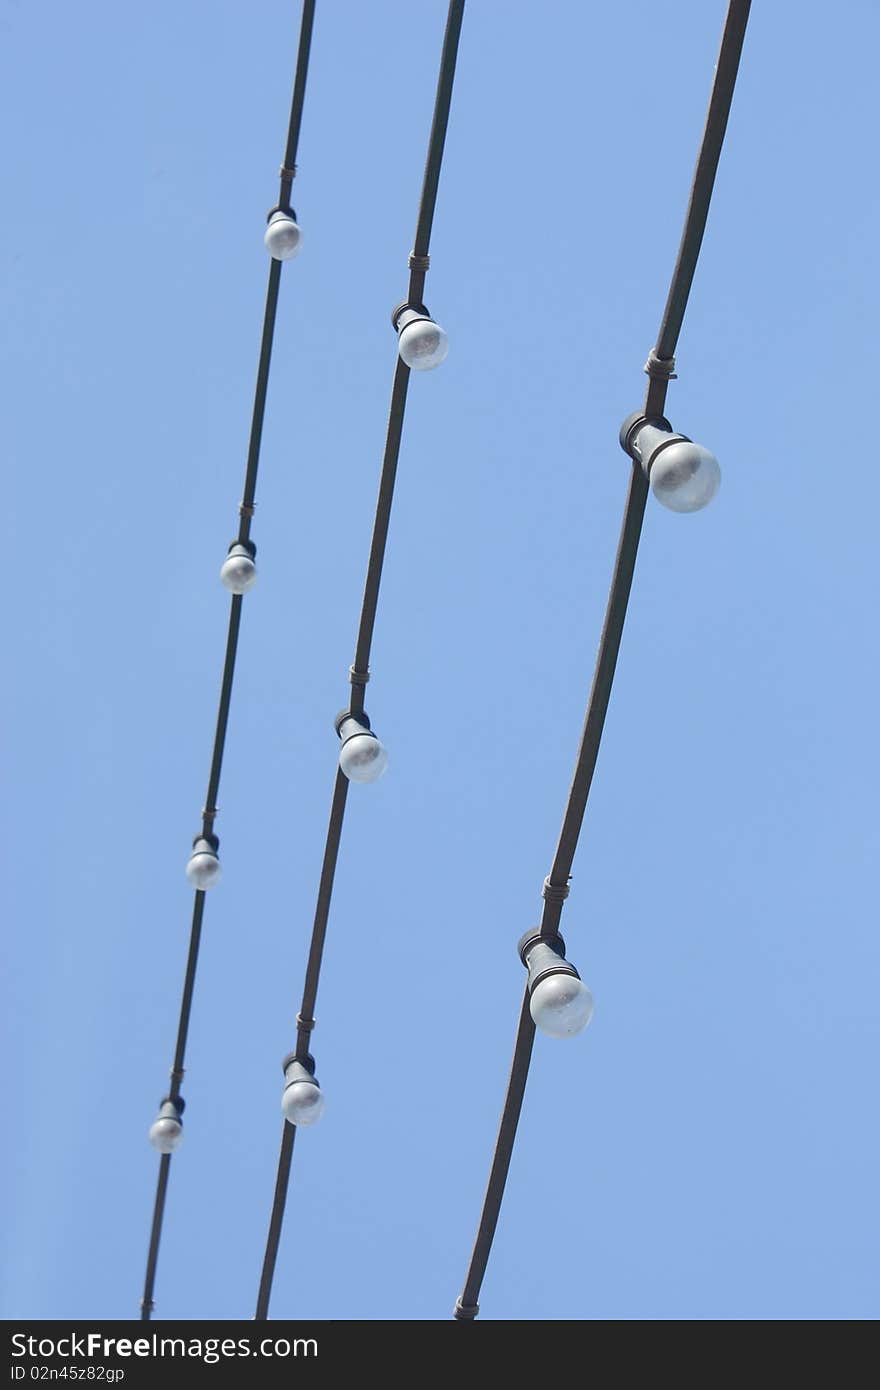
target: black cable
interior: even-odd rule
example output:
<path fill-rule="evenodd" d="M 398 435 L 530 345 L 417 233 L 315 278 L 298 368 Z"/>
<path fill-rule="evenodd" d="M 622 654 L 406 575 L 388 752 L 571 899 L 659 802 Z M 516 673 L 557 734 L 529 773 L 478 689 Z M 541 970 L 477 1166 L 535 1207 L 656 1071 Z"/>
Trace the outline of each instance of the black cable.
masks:
<path fill-rule="evenodd" d="M 382 468 L 355 652 L 350 707 L 354 714 L 363 711 L 366 681 L 369 673 L 369 661 L 394 491 L 410 372 L 409 368 L 398 355 L 394 376 Z"/>
<path fill-rule="evenodd" d="M 695 170 L 682 238 L 658 335 L 655 356 L 662 361 L 674 356 L 703 239 L 719 160 L 728 122 L 749 13 L 751 0 L 732 0 L 728 9 L 700 151 Z"/>
<path fill-rule="evenodd" d="M 147 1269 L 141 1306 L 141 1320 L 149 1320 L 154 1306 L 153 1295 L 156 1269 L 170 1165 L 171 1154 L 163 1154 L 160 1158 L 160 1162 L 147 1264 Z"/>
<path fill-rule="evenodd" d="M 523 999 L 506 1097 L 499 1127 L 494 1158 L 484 1200 L 480 1223 L 464 1288 L 456 1304 L 455 1317 L 460 1320 L 473 1320 L 477 1317 L 480 1287 L 490 1253 L 500 1211 L 527 1080 L 535 1032 L 535 1027 L 529 1011 L 529 995 L 526 989 Z"/>
<path fill-rule="evenodd" d="M 547 881 L 541 925 L 541 935 L 548 939 L 557 936 L 564 902 L 562 893 L 549 891 L 554 888 L 566 890 L 595 769 L 626 617 L 648 492 L 648 480 L 640 465 L 633 465 L 612 580 L 578 754 L 552 869 Z"/>
<path fill-rule="evenodd" d="M 369 661 L 400 450 L 410 368 L 397 356 L 374 523 L 354 659 L 350 672 L 351 688 L 349 710 L 354 714 L 363 712 L 365 687 L 369 677 Z M 445 31 L 414 246 L 410 258 L 409 305 L 420 308 L 429 261 L 429 244 L 447 130 L 465 0 L 450 0 Z M 333 885 L 345 811 L 348 783 L 344 774 L 337 769 L 301 1007 L 297 1020 L 296 1052 L 300 1057 L 308 1054 Z M 255 1320 L 267 1320 L 291 1169 L 295 1126 L 284 1120 L 277 1175 L 255 1315 Z"/>
<path fill-rule="evenodd" d="M 281 273 L 281 262 L 271 259 L 244 486 L 240 512 L 239 542 L 249 540 L 254 501 Z M 220 695 L 207 792 L 202 814 L 204 835 L 212 836 L 228 722 L 241 616 L 242 595 L 232 595 Z M 303 0 L 297 62 L 284 163 L 282 167 L 279 206 L 288 207 L 303 108 L 316 0 Z M 185 1046 L 189 1027 L 204 909 L 205 891 L 196 890 L 175 1054 L 168 1098 L 178 1102 L 184 1073 Z M 161 1155 L 141 1308 L 141 1320 L 150 1320 L 153 1309 L 153 1294 L 169 1176 L 171 1154 Z"/>
<path fill-rule="evenodd" d="M 648 492 L 648 480 L 640 465 L 634 463 L 605 617 L 580 745 L 551 873 L 545 882 L 541 934 L 546 939 L 556 938 L 597 758 L 625 621 Z M 713 87 L 678 255 L 655 349 L 649 357 L 645 415 L 662 415 L 676 347 L 704 233 L 720 153 L 727 124 L 751 0 L 730 0 Z M 469 1321 L 477 1316 L 479 1294 L 489 1258 L 508 1172 L 527 1079 L 535 1028 L 529 1011 L 527 991 L 520 1017 L 513 1062 L 477 1234 L 463 1290 L 455 1306 L 454 1318 Z"/>

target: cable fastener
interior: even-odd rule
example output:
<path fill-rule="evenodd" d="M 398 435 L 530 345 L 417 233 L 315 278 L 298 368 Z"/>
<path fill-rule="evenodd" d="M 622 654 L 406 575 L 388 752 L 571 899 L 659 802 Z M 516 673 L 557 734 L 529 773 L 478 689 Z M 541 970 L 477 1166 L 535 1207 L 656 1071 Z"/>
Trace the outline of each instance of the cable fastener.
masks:
<path fill-rule="evenodd" d="M 544 881 L 542 892 L 542 896 L 548 903 L 562 905 L 568 897 L 570 892 L 570 886 L 568 882 L 563 885 L 557 885 L 552 883 L 549 875 Z"/>
<path fill-rule="evenodd" d="M 479 1304 L 467 1305 L 463 1304 L 460 1297 L 456 1301 L 454 1312 L 454 1318 L 458 1320 L 473 1320 L 477 1317 L 479 1310 Z"/>
<path fill-rule="evenodd" d="M 678 378 L 675 369 L 675 358 L 660 359 L 653 348 L 643 370 L 652 380 L 668 381 Z"/>
<path fill-rule="evenodd" d="M 353 664 L 350 668 L 349 681 L 354 686 L 365 687 L 369 681 L 370 677 L 369 670 L 361 672 L 356 670 Z"/>
<path fill-rule="evenodd" d="M 409 268 L 416 271 L 427 272 L 430 266 L 430 258 L 429 254 L 421 255 L 412 252 L 409 257 Z"/>

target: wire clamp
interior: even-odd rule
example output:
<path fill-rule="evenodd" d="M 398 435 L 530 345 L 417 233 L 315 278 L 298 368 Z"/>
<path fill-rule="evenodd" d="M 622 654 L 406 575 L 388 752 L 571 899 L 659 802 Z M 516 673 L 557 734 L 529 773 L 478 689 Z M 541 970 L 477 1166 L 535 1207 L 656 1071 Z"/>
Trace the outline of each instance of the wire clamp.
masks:
<path fill-rule="evenodd" d="M 462 1303 L 461 1296 L 456 1301 L 454 1312 L 454 1318 L 458 1320 L 473 1320 L 477 1317 L 479 1310 L 479 1304 L 467 1305 Z"/>
<path fill-rule="evenodd" d="M 568 897 L 570 892 L 570 886 L 568 882 L 563 885 L 553 884 L 549 876 L 544 881 L 542 892 L 543 898 L 549 903 L 556 905 L 562 905 Z"/>
<path fill-rule="evenodd" d="M 653 348 L 643 369 L 651 380 L 668 381 L 677 379 L 677 374 L 675 370 L 675 358 L 660 359 Z"/>
<path fill-rule="evenodd" d="M 369 670 L 361 672 L 356 670 L 353 664 L 350 668 L 349 679 L 352 686 L 365 687 L 370 679 L 370 674 Z"/>
<path fill-rule="evenodd" d="M 297 167 L 295 164 L 291 167 L 281 166 L 279 172 L 281 179 L 287 181 L 291 181 L 296 177 Z"/>
<path fill-rule="evenodd" d="M 238 509 L 241 516 L 244 517 L 253 518 L 255 512 L 256 504 L 242 501 L 239 505 Z"/>
<path fill-rule="evenodd" d="M 427 272 L 430 266 L 430 256 L 427 254 L 418 256 L 415 252 L 411 252 L 409 258 L 409 266 L 410 270 L 422 272 Z"/>
<path fill-rule="evenodd" d="M 296 1017 L 296 1024 L 299 1031 L 309 1033 L 316 1027 L 316 1020 L 312 1018 L 305 1019 L 299 1012 Z"/>

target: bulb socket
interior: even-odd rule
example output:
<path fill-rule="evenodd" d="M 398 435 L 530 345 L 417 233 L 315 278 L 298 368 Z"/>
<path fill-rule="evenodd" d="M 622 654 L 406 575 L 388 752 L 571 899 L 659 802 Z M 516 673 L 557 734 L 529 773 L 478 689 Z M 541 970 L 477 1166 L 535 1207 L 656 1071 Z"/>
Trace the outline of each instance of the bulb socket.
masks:
<path fill-rule="evenodd" d="M 157 1119 L 170 1118 L 182 1123 L 182 1118 L 185 1107 L 185 1102 L 183 1097 L 174 1098 L 167 1096 L 161 1100 Z"/>
<path fill-rule="evenodd" d="M 272 220 L 277 214 L 281 214 L 297 223 L 296 211 L 288 204 L 277 204 L 268 210 L 266 217 L 266 221 L 268 225 Z"/>
<path fill-rule="evenodd" d="M 219 838 L 212 832 L 202 831 L 194 837 L 192 843 L 193 852 L 213 853 L 216 857 L 218 853 L 220 844 Z"/>
<path fill-rule="evenodd" d="M 550 939 L 543 938 L 538 930 L 526 933 L 519 941 L 518 948 L 521 960 L 528 970 L 528 986 L 530 993 L 543 979 L 555 974 L 564 974 L 580 979 L 579 971 L 565 959 L 565 944 L 560 934 Z"/>
<path fill-rule="evenodd" d="M 406 301 L 396 306 L 391 315 L 391 322 L 394 329 L 399 335 L 405 327 L 414 322 L 421 321 L 434 322 L 430 313 L 424 305 L 415 306 Z"/>
<path fill-rule="evenodd" d="M 689 437 L 675 432 L 667 419 L 662 416 L 647 416 L 642 412 L 635 412 L 624 420 L 619 435 L 621 448 L 640 465 L 648 478 L 652 467 L 662 450 L 678 442 L 693 443 Z"/>
<path fill-rule="evenodd" d="M 228 545 L 227 555 L 238 554 L 246 554 L 251 560 L 255 560 L 257 548 L 254 542 L 248 538 L 244 540 L 236 538 Z"/>
<path fill-rule="evenodd" d="M 304 1054 L 293 1051 L 285 1056 L 282 1063 L 282 1070 L 286 1077 L 288 1068 L 297 1063 L 305 1070 L 312 1079 L 314 1079 L 315 1069 L 315 1061 L 313 1056 L 309 1053 Z"/>
<path fill-rule="evenodd" d="M 376 739 L 376 735 L 372 732 L 369 718 L 365 712 L 353 713 L 349 710 L 342 710 L 336 717 L 334 721 L 334 727 L 343 747 L 351 738 L 366 734 Z"/>

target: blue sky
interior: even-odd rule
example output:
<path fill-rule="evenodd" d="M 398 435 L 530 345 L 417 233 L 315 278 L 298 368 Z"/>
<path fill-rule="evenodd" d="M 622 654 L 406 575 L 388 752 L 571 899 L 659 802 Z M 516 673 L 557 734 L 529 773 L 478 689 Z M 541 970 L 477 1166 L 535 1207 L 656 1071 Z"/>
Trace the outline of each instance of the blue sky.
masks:
<path fill-rule="evenodd" d="M 597 1004 L 591 1029 L 568 1043 L 539 1038 L 480 1317 L 494 1319 L 866 1318 L 877 1314 L 876 579 L 878 472 L 870 453 L 878 313 L 875 69 L 880 13 L 856 0 L 838 12 L 755 4 L 726 144 L 667 409 L 673 424 L 719 455 L 723 487 L 707 512 L 677 517 L 650 501 L 615 688 L 562 931 Z M 279 1318 L 447 1319 L 464 1278 L 497 1125 L 524 979 L 515 943 L 537 920 L 579 737 L 628 478 L 617 427 L 644 398 L 643 366 L 665 301 L 723 22 L 723 3 L 529 4 L 471 0 L 466 13 L 425 299 L 451 337 L 446 364 L 412 381 L 367 705 L 392 761 L 380 784 L 351 789 L 313 1043 L 328 1110 L 300 1139 L 271 1312 Z M 228 607 L 216 573 L 236 526 L 265 288 L 264 215 L 277 192 L 299 23 L 298 4 L 25 5 L 0 3 L 0 101 L 7 138 L 2 246 L 7 678 L 3 684 L 6 973 L 1 1001 L 9 1142 L 1 1154 L 6 1232 L 0 1311 L 7 1318 L 136 1317 L 157 1164 L 146 1138 L 171 1062 L 192 900 L 182 869 L 203 806 Z M 246 603 L 218 819 L 225 879 L 209 897 L 187 1064 L 186 1143 L 174 1161 L 156 1295 L 158 1318 L 249 1318 L 253 1312 L 280 1135 L 281 1059 L 292 1045 L 336 759 L 333 717 L 346 698 L 396 348 L 388 313 L 404 296 L 446 4 L 319 0 L 294 197 L 304 252 L 284 271 L 254 528 L 261 579 Z"/>

